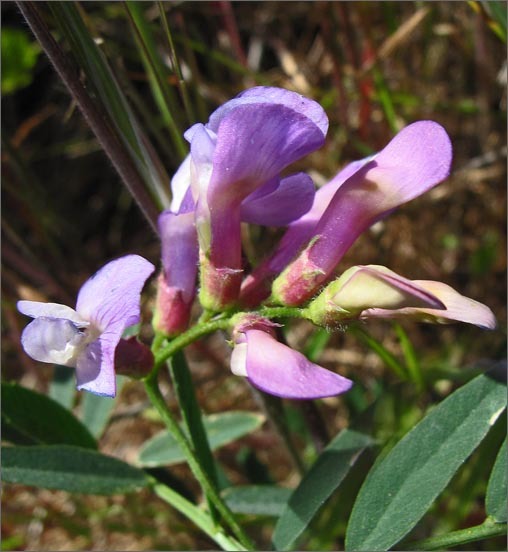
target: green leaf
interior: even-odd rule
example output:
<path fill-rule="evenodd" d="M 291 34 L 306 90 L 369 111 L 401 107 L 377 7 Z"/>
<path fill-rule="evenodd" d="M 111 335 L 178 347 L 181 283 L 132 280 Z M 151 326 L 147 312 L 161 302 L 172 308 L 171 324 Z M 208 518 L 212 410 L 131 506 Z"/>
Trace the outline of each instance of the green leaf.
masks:
<path fill-rule="evenodd" d="M 387 550 L 404 537 L 422 517 L 456 472 L 485 436 L 505 407 L 506 399 L 506 386 L 488 374 L 477 377 L 456 391 L 434 409 L 420 422 L 379 462 L 371 469 L 358 495 L 349 523 L 346 539 L 346 550 L 365 550 L 382 551 Z"/>
<path fill-rule="evenodd" d="M 292 492 L 292 489 L 270 485 L 247 485 L 227 488 L 222 494 L 227 504 L 234 513 L 268 516 L 280 516 Z"/>
<path fill-rule="evenodd" d="M 64 408 L 71 409 L 73 405 L 76 393 L 75 370 L 66 366 L 56 365 L 54 367 L 53 379 L 50 384 L 48 393 L 50 398 L 61 404 Z"/>
<path fill-rule="evenodd" d="M 2 480 L 8 482 L 79 493 L 108 495 L 131 492 L 149 485 L 149 479 L 143 471 L 115 458 L 82 448 L 63 445 L 53 445 L 49 446 L 17 447 L 2 447 Z"/>
<path fill-rule="evenodd" d="M 96 441 L 86 428 L 72 413 L 50 398 L 16 384 L 2 383 L 1 394 L 2 402 L 1 406 L 3 438 L 17 444 L 66 444 L 89 448 L 97 448 Z"/>
<path fill-rule="evenodd" d="M 346 429 L 338 434 L 326 447 L 292 494 L 276 526 L 272 540 L 277 550 L 286 550 L 306 528 L 319 509 L 341 483 L 362 451 L 374 442 L 368 435 Z"/>
<path fill-rule="evenodd" d="M 204 424 L 208 437 L 211 449 L 213 450 L 225 445 L 257 429 L 265 419 L 260 415 L 247 412 L 234 411 L 205 417 Z M 177 443 L 169 433 L 162 431 L 144 444 L 139 455 L 138 461 L 141 466 L 152 467 L 175 464 L 185 461 L 185 457 Z"/>
<path fill-rule="evenodd" d="M 107 424 L 112 411 L 114 409 L 121 387 L 126 379 L 121 376 L 117 376 L 117 393 L 115 398 L 108 398 L 88 393 L 84 393 L 81 406 L 81 418 L 83 423 L 97 439 L 101 436 Z"/>
<path fill-rule="evenodd" d="M 4 27 L 1 33 L 1 62 L 2 70 L 1 91 L 4 95 L 12 93 L 21 88 L 28 86 L 33 81 L 33 69 L 35 65 L 41 49 L 37 42 L 31 40 L 29 35 L 24 29 L 16 29 Z"/>
<path fill-rule="evenodd" d="M 486 509 L 487 515 L 494 519 L 498 523 L 507 521 L 508 501 L 507 502 L 508 490 L 508 482 L 507 484 L 508 468 L 507 455 L 508 441 L 505 440 L 499 451 L 488 483 L 486 499 Z"/>

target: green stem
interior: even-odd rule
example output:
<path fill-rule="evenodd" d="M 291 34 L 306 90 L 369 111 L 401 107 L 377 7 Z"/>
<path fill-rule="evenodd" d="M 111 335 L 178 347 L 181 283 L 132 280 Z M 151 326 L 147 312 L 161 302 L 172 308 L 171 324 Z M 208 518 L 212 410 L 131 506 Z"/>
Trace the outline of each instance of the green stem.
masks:
<path fill-rule="evenodd" d="M 214 458 L 211 451 L 206 431 L 203 424 L 202 414 L 196 397 L 194 385 L 190 371 L 183 351 L 179 350 L 168 362 L 168 366 L 184 423 L 195 453 L 202 467 L 207 474 L 215 488 L 217 488 L 217 475 Z M 208 499 L 210 513 L 213 519 L 217 521 L 220 517 L 212 502 Z"/>
<path fill-rule="evenodd" d="M 235 320 L 239 320 L 242 316 L 256 314 L 268 318 L 286 318 L 290 317 L 301 318 L 307 318 L 307 309 L 288 307 L 264 307 L 256 311 L 247 313 L 239 312 L 233 314 L 227 318 L 220 318 L 199 323 L 192 327 L 169 342 L 165 348 L 156 352 L 155 356 L 154 371 L 157 372 L 165 361 L 179 351 L 203 336 L 218 330 L 225 330 L 230 328 L 235 325 Z"/>
<path fill-rule="evenodd" d="M 234 517 L 234 516 L 222 499 L 206 474 L 203 470 L 192 449 L 190 443 L 177 422 L 168 408 L 158 386 L 157 379 L 157 372 L 155 369 L 144 381 L 147 394 L 151 402 L 158 412 L 166 426 L 168 430 L 175 439 L 184 453 L 190 468 L 196 478 L 199 482 L 204 492 L 212 502 L 241 544 L 250 550 L 255 548 Z"/>
<path fill-rule="evenodd" d="M 170 341 L 166 347 L 158 352 L 155 356 L 154 370 L 155 374 L 165 362 L 178 351 L 184 348 L 198 339 L 203 336 L 218 330 L 224 330 L 229 328 L 231 324 L 231 319 L 218 319 L 191 327 L 190 329 Z"/>
<path fill-rule="evenodd" d="M 498 536 L 506 536 L 507 528 L 507 523 L 497 523 L 488 517 L 482 524 L 465 529 L 456 531 L 435 537 L 425 539 L 402 545 L 404 550 L 442 550 L 447 548 L 460 546 L 464 544 Z"/>
<path fill-rule="evenodd" d="M 167 486 L 154 481 L 151 489 L 162 499 L 188 518 L 220 546 L 223 550 L 232 551 L 244 551 L 248 549 L 243 546 L 235 539 L 228 536 L 215 526 L 211 519 L 199 508 Z"/>

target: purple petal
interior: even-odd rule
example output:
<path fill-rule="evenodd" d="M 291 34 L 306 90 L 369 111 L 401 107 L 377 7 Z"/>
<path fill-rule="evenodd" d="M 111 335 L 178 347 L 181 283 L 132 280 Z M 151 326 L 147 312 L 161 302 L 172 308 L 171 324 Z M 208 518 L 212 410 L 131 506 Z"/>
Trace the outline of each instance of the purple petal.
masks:
<path fill-rule="evenodd" d="M 51 363 L 74 367 L 76 364 L 76 359 L 83 347 L 86 339 L 85 334 L 71 321 L 67 319 L 51 318 L 42 316 L 37 318 L 25 327 L 21 337 L 21 344 L 26 353 L 35 360 L 42 362 Z"/>
<path fill-rule="evenodd" d="M 264 195 L 257 193 L 263 191 L 264 187 L 259 189 L 244 200 L 241 207 L 241 218 L 243 222 L 268 226 L 284 226 L 305 214 L 311 208 L 315 193 L 314 183 L 306 173 L 299 173 L 280 180 L 277 187 Z"/>
<path fill-rule="evenodd" d="M 487 306 L 472 299 L 461 295 L 451 287 L 441 282 L 421 280 L 416 280 L 412 283 L 423 288 L 436 297 L 445 305 L 445 309 L 418 308 L 408 307 L 396 310 L 376 309 L 368 309 L 362 312 L 361 318 L 412 318 L 423 321 L 443 323 L 457 321 L 468 323 L 487 329 L 495 329 L 496 321 L 493 313 Z"/>
<path fill-rule="evenodd" d="M 122 324 L 118 324 L 102 334 L 99 338 L 87 345 L 78 358 L 76 368 L 77 390 L 85 390 L 103 396 L 114 397 L 116 393 L 116 382 L 114 364 L 115 350 L 120 340 L 123 330 Z"/>
<path fill-rule="evenodd" d="M 343 256 L 361 233 L 374 223 L 390 213 L 393 209 L 432 188 L 448 175 L 451 162 L 452 151 L 448 136 L 441 126 L 431 121 L 421 121 L 408 126 L 399 133 L 383 150 L 339 187 L 313 232 L 317 238 L 311 245 L 274 284 L 275 295 L 281 303 L 293 305 L 300 304 L 309 298 L 329 276 Z M 295 282 L 303 278 L 306 282 L 306 289 L 295 289 Z"/>
<path fill-rule="evenodd" d="M 297 399 L 313 399 L 334 396 L 348 391 L 352 385 L 351 381 L 311 362 L 302 354 L 278 342 L 265 332 L 257 330 L 250 330 L 245 333 L 246 341 L 235 346 L 236 356 L 232 356 L 232 366 L 237 374 L 242 372 L 242 361 L 249 381 L 256 387 L 270 394 L 286 398 Z"/>
<path fill-rule="evenodd" d="M 313 204 L 310 210 L 298 219 L 292 222 L 273 253 L 262 262 L 242 283 L 241 294 L 241 303 L 250 306 L 254 306 L 259 304 L 270 295 L 271 287 L 271 280 L 285 268 L 307 242 L 312 238 L 316 226 L 335 193 L 348 178 L 371 160 L 372 156 L 353 162 L 347 165 L 329 182 L 317 190 L 314 196 Z"/>
<path fill-rule="evenodd" d="M 181 290 L 184 300 L 190 304 L 195 296 L 198 260 L 198 244 L 193 212 L 179 214 L 175 214 L 170 211 L 164 211 L 159 217 L 158 222 L 161 241 L 161 257 L 167 286 Z"/>
<path fill-rule="evenodd" d="M 235 98 L 227 102 L 215 111 L 211 116 L 207 126 L 212 130 L 217 131 L 222 120 L 225 117 L 233 110 L 239 106 L 244 105 L 264 103 L 284 105 L 308 118 L 319 128 L 323 135 L 326 135 L 328 128 L 328 119 L 322 107 L 316 102 L 294 92 L 280 88 L 257 86 L 244 91 Z"/>
<path fill-rule="evenodd" d="M 394 139 L 378 154 L 353 175 L 338 189 L 315 229 L 315 234 L 319 236 L 308 257 L 328 275 L 356 239 L 364 230 L 397 207 L 429 190 L 448 176 L 452 157 L 450 140 L 445 130 L 439 125 L 431 121 L 422 121 L 410 125 L 398 133 Z"/>
<path fill-rule="evenodd" d="M 240 216 L 239 211 L 241 202 L 257 188 L 276 176 L 283 168 L 322 145 L 324 136 L 320 129 L 308 118 L 282 105 L 258 104 L 240 106 L 231 112 L 220 124 L 213 160 L 213 171 L 208 188 L 207 205 L 210 213 L 211 241 L 211 260 L 215 266 L 240 269 Z"/>
<path fill-rule="evenodd" d="M 17 302 L 17 308 L 19 312 L 32 318 L 43 317 L 65 319 L 75 323 L 79 327 L 86 327 L 89 323 L 81 318 L 75 310 L 65 305 L 60 304 L 22 300 Z"/>
<path fill-rule="evenodd" d="M 92 322 L 102 333 L 110 326 L 120 325 L 120 335 L 125 328 L 138 322 L 140 314 L 140 295 L 145 282 L 155 269 L 151 263 L 138 255 L 129 255 L 110 262 L 102 268 L 83 285 L 78 295 L 76 310 L 81 317 Z"/>

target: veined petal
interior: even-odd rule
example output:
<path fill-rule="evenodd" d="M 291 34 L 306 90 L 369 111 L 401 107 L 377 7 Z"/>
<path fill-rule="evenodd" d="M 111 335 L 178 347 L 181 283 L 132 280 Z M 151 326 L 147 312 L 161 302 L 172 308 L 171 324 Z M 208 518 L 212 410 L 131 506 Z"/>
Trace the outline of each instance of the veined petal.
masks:
<path fill-rule="evenodd" d="M 85 320 L 73 309 L 65 305 L 54 303 L 49 303 L 33 301 L 21 300 L 17 302 L 17 308 L 20 313 L 35 318 L 41 317 L 66 319 L 72 322 L 79 327 L 85 327 L 89 325 L 89 322 Z"/>
<path fill-rule="evenodd" d="M 26 353 L 35 360 L 42 362 L 58 364 L 73 367 L 76 365 L 76 359 L 85 344 L 86 336 L 71 320 L 58 318 L 51 318 L 40 316 L 27 325 L 24 330 L 21 337 L 21 344 Z"/>
<path fill-rule="evenodd" d="M 120 334 L 125 328 L 138 322 L 140 314 L 140 294 L 145 282 L 152 273 L 155 268 L 149 261 L 137 255 L 128 255 L 110 262 L 102 268 L 83 285 L 78 295 L 76 310 L 80 316 L 91 322 L 103 333 L 109 326 L 117 325 L 121 326 Z"/>
<path fill-rule="evenodd" d="M 278 342 L 271 335 L 259 330 L 250 330 L 245 333 L 246 341 L 236 346 L 241 348 L 233 360 L 234 371 L 239 374 L 245 372 L 250 382 L 256 387 L 268 393 L 285 398 L 298 399 L 311 399 L 328 397 L 337 395 L 347 391 L 351 388 L 352 384 L 350 380 L 323 368 L 311 362 L 302 354 Z"/>
<path fill-rule="evenodd" d="M 88 344 L 78 357 L 76 367 L 77 390 L 85 390 L 103 396 L 114 397 L 116 393 L 116 382 L 114 364 L 115 354 L 115 350 L 120 340 L 123 330 L 122 324 L 117 324 L 100 335 L 98 339 Z"/>
<path fill-rule="evenodd" d="M 260 194 L 264 187 L 259 189 L 244 200 L 241 206 L 241 219 L 245 222 L 268 226 L 284 226 L 305 214 L 311 208 L 315 193 L 315 188 L 312 180 L 306 173 L 299 173 L 285 178 L 281 179 L 277 186 L 268 193 Z"/>
<path fill-rule="evenodd" d="M 264 103 L 284 105 L 296 112 L 306 117 L 316 125 L 325 136 L 328 130 L 328 119 L 322 107 L 316 102 L 294 92 L 282 88 L 258 86 L 246 90 L 241 93 L 235 98 L 227 102 L 216 110 L 211 116 L 207 126 L 216 132 L 222 119 L 228 115 L 231 111 L 239 106 L 243 105 Z"/>
<path fill-rule="evenodd" d="M 485 305 L 460 294 L 450 286 L 441 282 L 421 280 L 414 280 L 414 284 L 419 286 L 435 296 L 445 305 L 446 309 L 441 309 L 406 307 L 395 310 L 388 310 L 379 308 L 367 309 L 361 313 L 361 318 L 412 318 L 423 321 L 438 323 L 447 323 L 456 321 L 472 324 L 487 329 L 493 329 L 497 326 L 493 312 Z"/>
<path fill-rule="evenodd" d="M 309 118 L 284 105 L 259 103 L 252 105 L 242 105 L 231 111 L 220 123 L 217 135 L 217 140 L 213 160 L 213 171 L 208 190 L 208 202 L 210 206 L 239 203 L 258 187 L 277 175 L 286 167 L 298 159 L 320 147 L 324 141 L 324 134 Z"/>

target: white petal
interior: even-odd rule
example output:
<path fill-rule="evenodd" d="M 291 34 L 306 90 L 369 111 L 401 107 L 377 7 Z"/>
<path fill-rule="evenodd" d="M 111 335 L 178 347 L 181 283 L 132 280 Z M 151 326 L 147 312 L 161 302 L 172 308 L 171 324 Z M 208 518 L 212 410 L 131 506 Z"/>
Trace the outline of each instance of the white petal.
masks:
<path fill-rule="evenodd" d="M 51 303 L 32 301 L 22 300 L 17 302 L 17 308 L 19 312 L 32 318 L 45 317 L 71 320 L 70 321 L 81 327 L 85 327 L 89 325 L 89 322 L 85 320 L 73 309 L 65 305 L 55 303 Z"/>
<path fill-rule="evenodd" d="M 24 330 L 21 337 L 21 342 L 25 352 L 35 360 L 42 362 L 52 363 L 74 367 L 76 364 L 76 358 L 84 347 L 86 340 L 85 334 L 71 321 L 66 319 L 62 319 L 39 317 L 30 323 Z"/>

